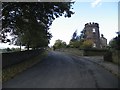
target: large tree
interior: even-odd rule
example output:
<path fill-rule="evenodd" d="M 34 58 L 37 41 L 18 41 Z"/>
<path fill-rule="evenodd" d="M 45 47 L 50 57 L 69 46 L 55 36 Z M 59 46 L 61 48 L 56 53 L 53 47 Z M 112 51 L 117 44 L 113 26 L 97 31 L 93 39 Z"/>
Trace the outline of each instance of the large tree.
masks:
<path fill-rule="evenodd" d="M 120 50 L 120 34 L 117 34 L 119 35 L 114 38 L 109 42 L 109 46 L 113 49 Z"/>
<path fill-rule="evenodd" d="M 53 46 L 55 49 L 65 48 L 67 44 L 65 44 L 67 43 L 59 39 L 57 40 L 56 40 Z"/>
<path fill-rule="evenodd" d="M 80 37 L 81 36 L 77 35 L 77 30 L 75 30 L 75 32 L 73 34 L 71 39 L 69 43 L 69 46 L 73 48 L 79 48 L 81 43 L 80 42 Z"/>
<path fill-rule="evenodd" d="M 71 10 L 72 2 L 5 2 L 3 3 L 2 4 L 2 29 L 0 35 L 2 37 L 1 42 L 5 42 L 4 43 L 9 41 L 11 40 L 7 39 L 7 35 L 8 33 L 13 36 L 13 40 L 17 42 L 19 42 L 20 45 L 23 45 L 29 48 L 29 47 L 34 48 L 42 47 L 43 46 L 47 46 L 51 37 L 51 35 L 49 32 L 49 27 L 52 23 L 55 18 L 57 18 L 63 15 L 66 17 L 72 17 L 70 16 L 74 13 Z"/>

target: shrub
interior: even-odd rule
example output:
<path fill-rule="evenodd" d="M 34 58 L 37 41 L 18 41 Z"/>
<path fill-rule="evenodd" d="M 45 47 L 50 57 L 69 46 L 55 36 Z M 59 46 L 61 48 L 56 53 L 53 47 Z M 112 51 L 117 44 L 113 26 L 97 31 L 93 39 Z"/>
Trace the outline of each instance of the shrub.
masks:
<path fill-rule="evenodd" d="M 82 47 L 85 48 L 92 48 L 93 44 L 94 43 L 90 40 L 85 40 L 83 43 Z"/>

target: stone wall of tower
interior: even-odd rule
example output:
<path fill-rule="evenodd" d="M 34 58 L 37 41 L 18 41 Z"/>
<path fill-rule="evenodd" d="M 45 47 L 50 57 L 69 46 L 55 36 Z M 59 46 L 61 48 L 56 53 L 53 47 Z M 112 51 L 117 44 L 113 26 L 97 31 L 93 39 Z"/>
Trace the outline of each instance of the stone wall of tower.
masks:
<path fill-rule="evenodd" d="M 102 33 L 100 39 L 101 44 L 101 48 L 106 48 L 107 44 L 107 40 Z"/>
<path fill-rule="evenodd" d="M 85 38 L 85 39 L 90 40 L 92 41 L 94 45 L 93 46 L 93 47 L 100 48 L 100 37 L 99 28 L 99 24 L 97 23 L 92 22 L 94 23 L 89 23 L 85 24 L 84 30 Z"/>

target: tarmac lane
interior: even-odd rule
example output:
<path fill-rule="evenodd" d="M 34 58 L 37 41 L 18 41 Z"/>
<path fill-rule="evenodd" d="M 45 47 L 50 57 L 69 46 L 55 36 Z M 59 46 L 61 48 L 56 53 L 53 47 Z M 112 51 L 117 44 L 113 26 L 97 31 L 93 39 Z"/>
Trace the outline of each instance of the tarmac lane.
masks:
<path fill-rule="evenodd" d="M 111 73 L 98 65 L 93 63 L 86 59 L 82 57 L 78 57 L 80 58 L 71 55 L 67 55 L 67 54 L 55 51 L 51 51 L 47 54 L 49 55 L 42 60 L 42 61 L 25 71 L 16 76 L 12 79 L 4 83 L 3 83 L 2 87 L 5 88 L 117 88 L 119 87 L 118 83 L 119 81 L 117 77 L 116 77 Z"/>

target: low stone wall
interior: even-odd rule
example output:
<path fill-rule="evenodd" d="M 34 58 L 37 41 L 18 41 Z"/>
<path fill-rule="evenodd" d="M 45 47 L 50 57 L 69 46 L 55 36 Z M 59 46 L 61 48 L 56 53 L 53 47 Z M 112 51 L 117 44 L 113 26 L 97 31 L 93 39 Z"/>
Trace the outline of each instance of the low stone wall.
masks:
<path fill-rule="evenodd" d="M 116 50 L 112 51 L 112 61 L 115 63 L 120 65 L 120 50 Z"/>
<path fill-rule="evenodd" d="M 120 50 L 111 50 L 107 52 L 104 56 L 104 61 L 109 61 L 117 64 L 120 65 Z"/>
<path fill-rule="evenodd" d="M 107 61 L 112 62 L 112 52 L 110 50 L 106 52 L 104 56 L 104 61 Z"/>
<path fill-rule="evenodd" d="M 83 53 L 83 56 L 104 56 L 107 51 L 106 49 L 85 49 L 80 51 L 84 52 Z"/>
<path fill-rule="evenodd" d="M 40 50 L 36 50 L 24 51 L 16 52 L 6 53 L 2 53 L 2 68 L 6 68 L 7 67 L 21 62 L 25 60 L 30 60 L 28 59 L 34 57 L 38 55 L 44 51 L 43 49 L 38 49 Z"/>

